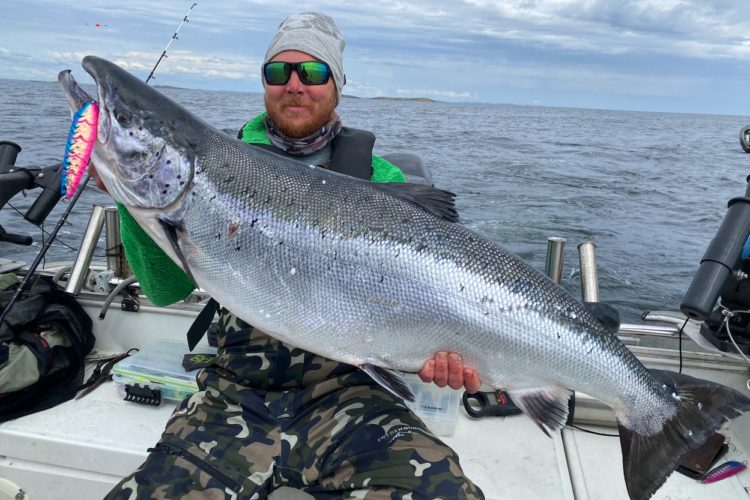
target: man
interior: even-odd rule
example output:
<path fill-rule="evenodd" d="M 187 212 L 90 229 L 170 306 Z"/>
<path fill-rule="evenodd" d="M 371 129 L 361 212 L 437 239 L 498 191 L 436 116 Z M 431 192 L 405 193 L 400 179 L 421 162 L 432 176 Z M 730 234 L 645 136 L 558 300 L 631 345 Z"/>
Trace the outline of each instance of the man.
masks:
<path fill-rule="evenodd" d="M 358 369 L 281 343 L 223 309 L 220 313 L 217 359 L 198 375 L 200 391 L 177 407 L 160 440 L 141 467 L 119 483 L 106 498 L 264 498 L 277 487 L 284 485 L 304 490 L 318 498 L 482 498 L 481 491 L 464 476 L 454 452 L 437 439 L 405 405 Z M 378 182 L 403 182 L 406 178 L 397 167 L 371 153 L 375 137 L 368 132 L 344 128 L 335 110 L 344 84 L 343 61 L 344 40 L 333 19 L 322 13 L 308 12 L 288 17 L 280 26 L 267 51 L 263 68 L 266 112 L 245 123 L 238 136 L 243 141 L 271 147 L 301 161 Z M 181 299 L 194 287 L 177 267 L 170 268 L 175 279 L 165 280 L 162 270 L 174 265 L 135 224 L 125 210 L 121 208 L 123 241 L 130 264 L 150 299 L 162 304 Z M 463 367 L 458 354 L 441 352 L 426 362 L 420 373 L 421 379 L 474 392 L 480 388 L 476 371 Z"/>

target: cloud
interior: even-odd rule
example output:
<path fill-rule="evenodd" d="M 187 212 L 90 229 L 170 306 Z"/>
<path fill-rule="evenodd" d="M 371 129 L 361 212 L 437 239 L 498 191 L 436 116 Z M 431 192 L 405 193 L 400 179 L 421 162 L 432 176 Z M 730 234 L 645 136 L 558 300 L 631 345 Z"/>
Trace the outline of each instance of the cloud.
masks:
<path fill-rule="evenodd" d="M 176 75 L 181 74 L 200 75 L 210 79 L 216 78 L 241 79 L 251 78 L 259 80 L 260 61 L 253 58 L 242 58 L 223 56 L 216 54 L 203 54 L 185 50 L 175 50 L 170 52 L 168 57 L 161 62 L 158 69 L 161 75 Z M 137 52 L 131 51 L 124 54 L 121 59 L 116 59 L 114 62 L 131 71 L 151 70 L 155 62 L 152 54 L 145 52 Z"/>
<path fill-rule="evenodd" d="M 85 56 L 90 55 L 85 51 L 76 52 L 72 51 L 56 51 L 48 50 L 47 52 L 46 50 L 42 59 L 52 63 L 65 63 L 72 62 L 79 63 Z"/>
<path fill-rule="evenodd" d="M 221 2 L 199 2 L 156 72 L 158 84 L 260 91 L 259 66 L 269 40 L 279 22 L 290 13 L 312 9 L 326 11 L 334 17 L 347 38 L 345 65 L 348 82 L 344 92 L 365 97 L 386 95 L 433 96 L 439 99 L 526 103 L 537 100 L 552 106 L 586 102 L 586 94 L 598 106 L 610 99 L 615 108 L 620 97 L 629 99 L 628 106 L 658 107 L 679 99 L 692 106 L 717 100 L 711 84 L 742 95 L 747 82 L 750 51 L 750 16 L 745 15 L 746 6 L 737 0 L 429 0 L 351 2 L 331 0 L 293 2 L 281 0 L 225 0 Z M 79 68 L 82 56 L 91 53 L 117 62 L 143 77 L 150 71 L 191 4 L 182 0 L 132 0 L 120 4 L 104 0 L 30 0 L 12 3 L 3 13 L 4 34 L 0 56 L 4 77 L 53 80 L 63 67 Z M 96 22 L 107 25 L 106 29 L 95 28 Z"/>
<path fill-rule="evenodd" d="M 630 52 L 643 52 L 707 58 L 716 56 L 744 58 L 746 53 L 736 51 L 736 46 L 750 31 L 750 19 L 739 2 L 686 0 L 584 0 L 509 0 L 502 2 L 482 0 L 465 0 L 475 8 L 473 14 L 484 12 L 482 16 L 472 17 L 473 32 L 485 36 L 515 41 L 520 43 L 606 54 Z M 689 54 L 683 53 L 686 45 L 693 49 Z"/>

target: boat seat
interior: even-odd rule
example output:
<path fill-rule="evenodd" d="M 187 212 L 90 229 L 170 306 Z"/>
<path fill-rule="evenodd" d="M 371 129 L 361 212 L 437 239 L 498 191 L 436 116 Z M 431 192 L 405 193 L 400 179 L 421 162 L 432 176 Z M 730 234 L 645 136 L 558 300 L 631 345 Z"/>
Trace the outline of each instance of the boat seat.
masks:
<path fill-rule="evenodd" d="M 406 176 L 408 182 L 434 186 L 434 184 L 431 173 L 419 156 L 411 153 L 391 153 L 382 155 L 382 158 L 399 167 Z"/>

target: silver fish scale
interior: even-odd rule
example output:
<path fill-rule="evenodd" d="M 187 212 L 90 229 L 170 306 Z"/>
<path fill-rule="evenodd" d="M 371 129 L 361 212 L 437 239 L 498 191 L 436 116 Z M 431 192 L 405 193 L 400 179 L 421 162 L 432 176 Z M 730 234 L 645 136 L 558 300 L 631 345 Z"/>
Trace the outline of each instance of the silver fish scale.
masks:
<path fill-rule="evenodd" d="M 613 334 L 606 332 L 582 305 L 561 288 L 516 257 L 458 224 L 444 221 L 412 203 L 393 196 L 376 185 L 308 166 L 217 134 L 207 137 L 208 148 L 197 155 L 197 166 L 184 223 L 185 232 L 180 243 L 194 277 L 217 300 L 251 324 L 287 342 L 334 359 L 358 365 L 367 362 L 413 372 L 438 349 L 461 351 L 466 362 L 478 369 L 483 382 L 493 387 L 530 388 L 560 385 L 582 391 L 621 408 L 622 404 L 660 402 L 665 391 Z"/>

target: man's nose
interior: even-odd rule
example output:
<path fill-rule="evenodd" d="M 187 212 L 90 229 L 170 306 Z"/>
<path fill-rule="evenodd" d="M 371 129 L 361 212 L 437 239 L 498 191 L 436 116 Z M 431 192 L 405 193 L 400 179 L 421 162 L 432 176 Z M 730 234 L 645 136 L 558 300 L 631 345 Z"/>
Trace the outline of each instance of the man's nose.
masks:
<path fill-rule="evenodd" d="M 296 71 L 292 71 L 292 72 L 286 86 L 288 92 L 297 94 L 303 92 L 305 86 L 300 80 L 298 75 Z"/>

